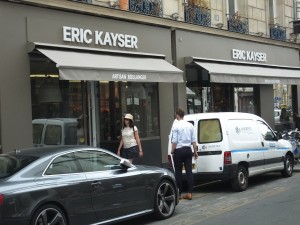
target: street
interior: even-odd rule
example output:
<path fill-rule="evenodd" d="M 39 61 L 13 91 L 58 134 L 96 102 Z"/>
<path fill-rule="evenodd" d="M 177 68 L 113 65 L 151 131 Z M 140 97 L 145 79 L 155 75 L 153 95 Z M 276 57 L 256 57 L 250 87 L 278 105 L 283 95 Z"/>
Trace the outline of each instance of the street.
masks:
<path fill-rule="evenodd" d="M 243 192 L 233 192 L 228 184 L 217 182 L 204 185 L 195 186 L 192 201 L 186 200 L 180 200 L 179 204 L 176 209 L 175 214 L 170 219 L 162 221 L 157 221 L 150 216 L 143 217 L 120 223 L 117 225 L 128 225 L 133 223 L 139 225 L 225 225 L 229 224 L 242 225 L 291 225 L 298 224 L 300 220 L 299 214 L 300 200 L 300 165 L 296 165 L 294 173 L 291 178 L 282 178 L 281 173 L 275 173 L 267 174 L 249 179 L 249 188 Z"/>

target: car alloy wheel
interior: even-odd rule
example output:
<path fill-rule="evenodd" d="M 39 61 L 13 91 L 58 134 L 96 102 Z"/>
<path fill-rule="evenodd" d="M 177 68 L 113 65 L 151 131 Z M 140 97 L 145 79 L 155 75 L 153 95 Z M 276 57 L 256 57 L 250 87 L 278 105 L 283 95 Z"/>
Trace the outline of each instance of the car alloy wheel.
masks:
<path fill-rule="evenodd" d="M 155 215 L 160 219 L 165 219 L 169 217 L 174 213 L 176 205 L 176 191 L 174 185 L 169 182 L 170 181 L 164 180 L 162 181 L 161 181 L 159 185 L 156 193 L 155 206 Z"/>
<path fill-rule="evenodd" d="M 47 205 L 37 210 L 33 218 L 31 225 L 67 225 L 67 223 L 63 212 L 57 207 L 53 205 Z"/>

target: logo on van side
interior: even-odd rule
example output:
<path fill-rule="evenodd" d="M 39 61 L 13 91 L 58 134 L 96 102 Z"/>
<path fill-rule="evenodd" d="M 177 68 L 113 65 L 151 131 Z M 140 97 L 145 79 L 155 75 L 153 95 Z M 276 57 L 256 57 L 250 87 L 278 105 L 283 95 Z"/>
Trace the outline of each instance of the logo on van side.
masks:
<path fill-rule="evenodd" d="M 245 134 L 251 134 L 252 132 L 252 131 L 251 127 L 239 127 L 241 128 L 237 127 L 235 129 L 237 134 L 239 135 L 243 133 L 243 134 L 247 133 Z"/>

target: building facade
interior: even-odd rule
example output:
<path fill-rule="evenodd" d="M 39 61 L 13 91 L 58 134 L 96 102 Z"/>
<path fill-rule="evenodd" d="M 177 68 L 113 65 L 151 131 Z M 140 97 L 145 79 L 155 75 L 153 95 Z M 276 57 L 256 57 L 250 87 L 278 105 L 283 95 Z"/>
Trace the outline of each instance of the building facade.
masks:
<path fill-rule="evenodd" d="M 29 147 L 39 143 L 39 128 L 31 126 L 34 119 L 72 118 L 78 122 L 77 129 L 68 131 L 76 136 L 76 140 L 68 138 L 69 144 L 85 144 L 105 148 L 116 153 L 123 124 L 122 118 L 125 113 L 132 113 L 140 134 L 145 155 L 137 163 L 162 166 L 167 165 L 167 150 L 168 136 L 174 117 L 174 111 L 177 106 L 184 108 L 187 113 L 201 112 L 232 111 L 250 112 L 262 116 L 275 128 L 295 127 L 293 114 L 298 108 L 298 85 L 300 81 L 299 58 L 299 35 L 294 33 L 294 23 L 297 13 L 296 1 L 213 1 L 152 0 L 136 1 L 131 0 L 123 5 L 122 1 L 89 0 L 83 1 L 59 1 L 25 0 L 23 1 L 0 1 L 1 34 L 0 131 L 1 152 L 5 152 L 18 148 Z M 277 121 L 272 113 L 277 109 L 285 108 L 291 112 L 288 121 Z M 61 144 L 55 135 L 60 132 L 56 126 L 52 126 L 47 135 L 49 144 Z"/>

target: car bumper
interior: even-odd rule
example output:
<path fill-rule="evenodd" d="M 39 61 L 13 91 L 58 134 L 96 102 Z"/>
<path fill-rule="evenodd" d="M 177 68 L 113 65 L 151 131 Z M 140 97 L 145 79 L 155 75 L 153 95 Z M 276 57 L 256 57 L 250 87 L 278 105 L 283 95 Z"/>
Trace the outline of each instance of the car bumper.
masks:
<path fill-rule="evenodd" d="M 223 171 L 219 172 L 207 172 L 194 173 L 194 180 L 205 180 L 209 181 L 216 180 L 220 180 L 224 181 L 232 179 L 235 175 L 237 170 L 237 165 L 235 164 L 232 164 L 228 165 L 224 165 L 224 167 Z"/>

